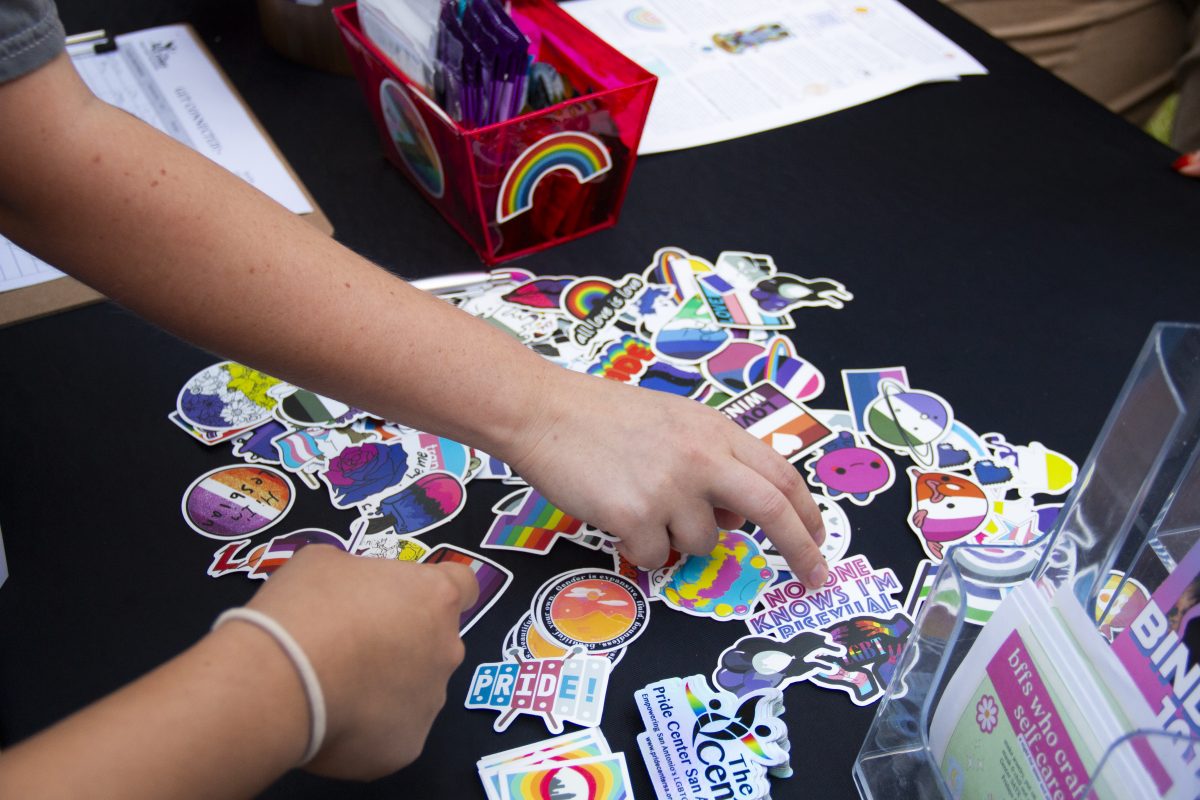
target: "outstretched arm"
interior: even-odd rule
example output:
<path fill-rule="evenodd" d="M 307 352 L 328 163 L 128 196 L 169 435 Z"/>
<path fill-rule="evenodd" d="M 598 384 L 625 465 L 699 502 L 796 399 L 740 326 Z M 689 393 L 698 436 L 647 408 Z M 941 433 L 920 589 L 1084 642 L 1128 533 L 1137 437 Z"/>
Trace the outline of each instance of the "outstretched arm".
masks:
<path fill-rule="evenodd" d="M 253 188 L 171 139 L 92 96 L 63 54 L 46 66 L 0 87 L 0 228 L 15 241 L 157 324 L 205 348 L 377 414 L 478 447 L 504 460 L 565 511 L 619 536 L 626 556 L 645 567 L 663 563 L 670 544 L 687 553 L 708 553 L 715 544 L 717 522 L 745 517 L 760 525 L 801 579 L 823 582 L 826 568 L 817 548 L 824 534 L 818 511 L 797 471 L 768 447 L 713 410 L 696 403 L 577 374 L 555 367 L 489 326 L 372 265 L 318 232 Z M 305 309 L 305 325 L 294 325 L 292 309 Z"/>

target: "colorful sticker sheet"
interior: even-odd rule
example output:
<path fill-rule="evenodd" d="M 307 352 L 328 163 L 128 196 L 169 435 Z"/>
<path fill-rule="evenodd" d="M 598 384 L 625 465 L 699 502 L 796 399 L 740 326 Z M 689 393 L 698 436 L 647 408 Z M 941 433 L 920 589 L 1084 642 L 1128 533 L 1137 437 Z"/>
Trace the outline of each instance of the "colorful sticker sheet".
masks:
<path fill-rule="evenodd" d="M 575 733 L 567 734 L 487 756 L 477 761 L 477 769 L 488 800 L 560 800 L 565 797 L 592 800 L 625 800 L 633 797 L 624 754 L 612 752 L 606 739 L 598 729 L 591 728 Z"/>
<path fill-rule="evenodd" d="M 207 573 L 265 579 L 301 547 L 319 541 L 367 558 L 464 562 L 480 581 L 480 601 L 463 615 L 461 630 L 473 630 L 528 560 L 567 546 L 608 554 L 612 568 L 580 567 L 547 579 L 528 599 L 528 611 L 487 629 L 497 638 L 497 661 L 477 666 L 465 706 L 498 712 L 497 732 L 522 713 L 540 716 L 555 734 L 568 722 L 591 730 L 600 724 L 608 675 L 647 630 L 652 608 L 733 624 L 711 677 L 666 678 L 637 694 L 648 734 L 639 744 L 661 798 L 705 796 L 665 772 L 673 743 L 656 742 L 654 703 L 666 696 L 673 707 L 693 709 L 696 737 L 724 719 L 761 725 L 741 796 L 767 796 L 766 777 L 787 774 L 779 692 L 799 682 L 842 692 L 857 706 L 874 703 L 897 676 L 899 657 L 950 547 L 977 544 L 961 558 L 969 621 L 982 624 L 1040 555 L 1038 547 L 1079 473 L 1074 460 L 1040 442 L 1019 443 L 958 418 L 949 398 L 899 364 L 855 366 L 828 375 L 787 335 L 803 314 L 823 323 L 855 300 L 850 286 L 760 253 L 727 250 L 709 259 L 673 246 L 661 248 L 621 277 L 538 275 L 512 268 L 441 279 L 430 290 L 564 368 L 705 403 L 775 449 L 805 477 L 825 523 L 829 580 L 813 590 L 795 579 L 765 533 L 753 525 L 719 531 L 716 549 L 704 556 L 673 554 L 663 567 L 643 571 L 619 555 L 616 537 L 558 509 L 501 461 L 469 447 L 367 413 L 231 362 L 216 363 L 193 376 L 181 390 L 168 420 L 206 448 L 229 448 L 229 463 L 198 476 L 184 491 L 181 508 L 187 529 L 218 542 Z M 893 566 L 872 563 L 854 548 L 855 516 L 887 493 L 907 498 L 908 511 L 893 527 L 909 531 L 925 557 L 906 588 Z M 480 770 L 490 797 L 510 797 L 532 785 L 561 787 L 591 772 L 628 777 L 606 747 L 577 753 L 582 763 L 570 776 L 533 752 Z M 468 485 L 480 479 L 512 486 L 493 507 L 494 520 L 469 550 L 437 542 L 437 528 L 452 522 L 468 502 Z M 310 528 L 288 517 L 298 492 L 318 492 L 349 516 L 341 531 Z M 1119 613 L 1107 624 L 1117 630 L 1126 621 Z"/>

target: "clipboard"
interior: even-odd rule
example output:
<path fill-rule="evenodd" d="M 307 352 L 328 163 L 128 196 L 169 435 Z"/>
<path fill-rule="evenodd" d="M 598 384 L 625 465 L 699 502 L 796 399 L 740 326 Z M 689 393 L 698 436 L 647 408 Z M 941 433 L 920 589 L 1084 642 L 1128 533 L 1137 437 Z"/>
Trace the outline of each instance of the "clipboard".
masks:
<path fill-rule="evenodd" d="M 0 327 L 79 307 L 106 299 L 103 294 L 68 275 L 26 287 L 0 292 Z M 230 96 L 240 107 L 253 127 L 313 211 L 299 215 L 320 232 L 331 236 L 333 232 L 332 224 L 251 109 L 242 97 L 195 30 L 190 24 L 179 25 L 190 37 L 199 52 L 213 69 Z M 117 40 L 106 35 L 103 30 L 67 37 L 68 50 L 74 56 L 88 57 L 108 54 L 118 50 Z"/>

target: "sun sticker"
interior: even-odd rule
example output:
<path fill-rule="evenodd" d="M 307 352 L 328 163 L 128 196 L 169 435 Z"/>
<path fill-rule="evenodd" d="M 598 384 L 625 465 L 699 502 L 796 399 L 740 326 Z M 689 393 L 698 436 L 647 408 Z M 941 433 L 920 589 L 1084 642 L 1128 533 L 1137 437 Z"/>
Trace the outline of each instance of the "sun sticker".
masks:
<path fill-rule="evenodd" d="M 613 572 L 586 569 L 569 572 L 552 579 L 539 590 L 533 605 L 534 620 L 539 632 L 548 640 L 565 647 L 580 645 L 590 653 L 601 653 L 626 646 L 644 631 L 649 619 L 649 608 L 645 597 L 636 584 Z"/>

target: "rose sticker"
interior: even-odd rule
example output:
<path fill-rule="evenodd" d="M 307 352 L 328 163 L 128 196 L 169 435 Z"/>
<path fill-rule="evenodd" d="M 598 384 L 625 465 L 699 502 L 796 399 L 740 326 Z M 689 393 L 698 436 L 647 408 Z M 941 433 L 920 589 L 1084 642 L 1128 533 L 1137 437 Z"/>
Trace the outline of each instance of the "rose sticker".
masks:
<path fill-rule="evenodd" d="M 346 508 L 360 504 L 371 498 L 398 488 L 403 482 L 409 466 L 408 452 L 399 444 L 366 443 L 344 448 L 339 454 L 331 458 L 321 476 L 329 488 L 332 503 L 338 508 Z"/>

